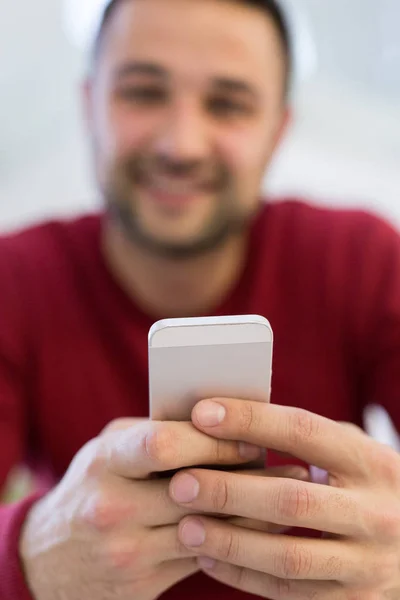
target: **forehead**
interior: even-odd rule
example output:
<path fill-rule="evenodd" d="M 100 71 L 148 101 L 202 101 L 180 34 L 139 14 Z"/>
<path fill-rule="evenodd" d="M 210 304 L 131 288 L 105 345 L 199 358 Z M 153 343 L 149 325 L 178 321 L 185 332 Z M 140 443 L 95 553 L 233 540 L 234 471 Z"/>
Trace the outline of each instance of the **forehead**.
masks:
<path fill-rule="evenodd" d="M 174 75 L 183 75 L 202 80 L 218 76 L 234 76 L 253 81 L 261 86 L 273 81 L 278 85 L 284 80 L 284 60 L 278 33 L 272 20 L 260 10 L 247 6 L 240 2 L 224 0 L 127 0 L 117 7 L 107 27 L 102 54 L 102 62 L 111 67 L 128 60 L 134 60 L 157 63 Z"/>

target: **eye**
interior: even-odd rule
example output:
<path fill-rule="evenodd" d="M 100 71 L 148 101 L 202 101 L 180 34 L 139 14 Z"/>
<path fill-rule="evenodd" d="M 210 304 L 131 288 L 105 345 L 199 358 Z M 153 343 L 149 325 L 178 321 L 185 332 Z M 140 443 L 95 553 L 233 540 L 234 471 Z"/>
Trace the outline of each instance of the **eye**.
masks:
<path fill-rule="evenodd" d="M 216 116 L 221 117 L 235 117 L 248 116 L 253 112 L 251 107 L 245 102 L 225 97 L 213 97 L 208 102 L 208 107 L 210 111 Z"/>
<path fill-rule="evenodd" d="M 144 106 L 162 104 L 167 98 L 167 92 L 163 87 L 154 85 L 131 85 L 122 87 L 118 90 L 118 94 L 122 99 L 135 104 Z"/>

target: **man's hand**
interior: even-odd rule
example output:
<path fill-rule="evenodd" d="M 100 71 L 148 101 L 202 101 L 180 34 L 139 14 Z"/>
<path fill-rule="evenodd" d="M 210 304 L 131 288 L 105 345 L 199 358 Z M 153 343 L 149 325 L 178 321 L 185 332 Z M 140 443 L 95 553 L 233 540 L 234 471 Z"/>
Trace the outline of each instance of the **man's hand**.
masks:
<path fill-rule="evenodd" d="M 299 409 L 238 400 L 222 399 L 214 402 L 204 401 L 195 406 L 191 420 L 198 429 L 217 439 L 237 440 L 292 455 L 329 473 L 329 485 L 283 479 L 268 479 L 242 475 L 192 469 L 175 475 L 171 482 L 170 495 L 178 505 L 202 513 L 213 512 L 325 532 L 323 539 L 308 539 L 249 530 L 222 520 L 199 516 L 184 517 L 179 528 L 179 539 L 185 547 L 200 555 L 199 564 L 207 573 L 219 581 L 262 597 L 283 600 L 317 598 L 321 600 L 397 600 L 400 596 L 400 456 L 391 449 L 373 440 L 356 428 L 340 424 Z"/>
<path fill-rule="evenodd" d="M 113 423 L 97 438 L 91 441 L 78 453 L 61 483 L 32 509 L 22 533 L 20 551 L 27 580 L 35 600 L 110 600 L 153 600 L 174 584 L 198 570 L 193 554 L 178 541 L 177 524 L 184 515 L 194 511 L 179 507 L 168 496 L 169 479 L 156 477 L 156 473 L 200 464 L 229 465 L 246 463 L 259 455 L 259 449 L 240 446 L 235 442 L 217 440 L 200 432 L 190 423 L 159 423 L 128 419 Z"/>

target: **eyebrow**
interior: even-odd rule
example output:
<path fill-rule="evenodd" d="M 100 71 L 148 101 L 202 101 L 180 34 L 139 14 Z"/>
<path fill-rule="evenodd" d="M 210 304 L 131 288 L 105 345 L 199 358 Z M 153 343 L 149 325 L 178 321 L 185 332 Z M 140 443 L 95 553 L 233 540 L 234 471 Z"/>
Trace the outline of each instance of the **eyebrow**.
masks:
<path fill-rule="evenodd" d="M 235 93 L 248 95 L 255 99 L 259 96 L 256 91 L 249 83 L 239 79 L 220 77 L 218 77 L 213 80 L 214 86 L 218 90 Z"/>
<path fill-rule="evenodd" d="M 129 61 L 118 67 L 115 72 L 115 79 L 122 79 L 134 75 L 142 75 L 160 78 L 166 80 L 169 76 L 168 71 L 164 68 L 155 63 L 140 61 Z M 212 80 L 212 84 L 214 88 L 220 91 L 240 94 L 244 94 L 255 99 L 259 96 L 256 91 L 250 84 L 243 80 L 234 78 L 224 77 L 214 77 Z"/>
<path fill-rule="evenodd" d="M 166 70 L 155 63 L 147 62 L 131 61 L 124 63 L 115 70 L 115 78 L 122 79 L 131 75 L 141 75 L 154 76 L 158 77 L 167 78 L 168 75 Z"/>

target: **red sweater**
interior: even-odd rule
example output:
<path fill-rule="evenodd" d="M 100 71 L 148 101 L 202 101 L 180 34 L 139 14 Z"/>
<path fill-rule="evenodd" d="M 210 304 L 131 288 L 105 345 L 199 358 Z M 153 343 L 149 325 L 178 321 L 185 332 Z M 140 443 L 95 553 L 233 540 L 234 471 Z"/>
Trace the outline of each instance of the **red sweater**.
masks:
<path fill-rule="evenodd" d="M 121 416 L 144 416 L 148 415 L 147 334 L 153 320 L 139 310 L 117 285 L 103 262 L 100 250 L 101 217 L 91 216 L 67 223 L 52 222 L 0 239 L 0 485 L 4 481 L 11 467 L 25 459 L 37 472 L 45 470 L 52 485 L 62 477 L 75 453 L 110 421 Z M 273 402 L 298 406 L 334 419 L 360 423 L 364 405 L 374 402 L 384 405 L 400 426 L 400 237 L 384 222 L 363 212 L 331 211 L 292 201 L 264 206 L 254 225 L 245 272 L 233 292 L 213 314 L 257 313 L 266 316 L 272 324 L 275 340 L 274 353 Z M 19 504 L 0 508 L 0 600 L 31 600 L 19 566 L 17 547 L 21 525 L 34 497 Z M 166 600 L 200 599 L 239 600 L 248 597 L 199 574 L 175 587 L 164 596 Z"/>

